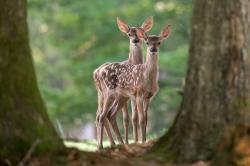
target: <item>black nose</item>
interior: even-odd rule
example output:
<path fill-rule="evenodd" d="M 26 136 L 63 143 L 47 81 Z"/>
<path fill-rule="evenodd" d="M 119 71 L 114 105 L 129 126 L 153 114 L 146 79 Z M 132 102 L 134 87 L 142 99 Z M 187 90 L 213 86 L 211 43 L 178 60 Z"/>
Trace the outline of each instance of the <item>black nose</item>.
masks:
<path fill-rule="evenodd" d="M 153 52 L 157 52 L 157 48 L 151 48 L 150 51 Z"/>
<path fill-rule="evenodd" d="M 137 39 L 132 40 L 133 43 L 138 43 L 140 41 Z"/>

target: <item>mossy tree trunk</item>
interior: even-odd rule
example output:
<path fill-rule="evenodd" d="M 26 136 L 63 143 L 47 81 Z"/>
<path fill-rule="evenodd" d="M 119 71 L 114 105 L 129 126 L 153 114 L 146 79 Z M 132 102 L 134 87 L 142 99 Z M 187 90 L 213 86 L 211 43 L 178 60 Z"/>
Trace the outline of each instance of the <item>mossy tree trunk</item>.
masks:
<path fill-rule="evenodd" d="M 250 0 L 239 0 L 235 1 L 225 0 L 194 0 L 193 3 L 191 42 L 189 53 L 188 69 L 186 79 L 186 85 L 184 91 L 183 99 L 180 110 L 172 127 L 159 141 L 154 150 L 162 153 L 163 157 L 179 162 L 191 162 L 199 160 L 208 160 L 213 158 L 226 126 L 243 125 L 249 125 L 250 121 L 250 27 Z"/>
<path fill-rule="evenodd" d="M 38 139 L 43 140 L 51 138 L 60 140 L 54 129 L 48 117 L 38 89 L 31 55 L 29 45 L 28 32 L 26 18 L 26 0 L 1 0 L 0 3 L 0 159 L 19 160 L 23 157 L 33 143 Z M 63 147 L 62 142 L 59 140 L 57 144 L 42 143 L 37 148 L 38 151 L 47 150 L 51 150 L 58 147 Z"/>

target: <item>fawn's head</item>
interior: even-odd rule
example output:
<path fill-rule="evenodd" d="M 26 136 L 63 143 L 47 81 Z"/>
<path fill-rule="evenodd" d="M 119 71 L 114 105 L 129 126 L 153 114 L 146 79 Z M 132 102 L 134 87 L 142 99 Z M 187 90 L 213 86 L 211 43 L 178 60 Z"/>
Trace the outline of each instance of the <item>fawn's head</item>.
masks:
<path fill-rule="evenodd" d="M 130 44 L 136 45 L 141 43 L 141 39 L 137 36 L 136 29 L 137 29 L 140 27 L 129 27 L 126 22 L 122 20 L 118 17 L 117 18 L 117 24 L 121 32 L 126 33 L 128 36 L 130 40 Z M 144 22 L 140 28 L 142 31 L 145 32 L 149 31 L 152 27 L 153 25 L 153 17 L 151 16 L 147 18 Z"/>
<path fill-rule="evenodd" d="M 144 39 L 145 42 L 147 46 L 147 48 L 151 55 L 152 54 L 157 53 L 159 50 L 160 45 L 162 41 L 168 37 L 171 31 L 170 26 L 166 26 L 168 27 L 163 28 L 159 35 L 158 36 L 156 35 L 147 35 L 144 31 L 143 29 L 139 28 L 135 31 L 137 31 L 137 35 L 140 39 Z"/>

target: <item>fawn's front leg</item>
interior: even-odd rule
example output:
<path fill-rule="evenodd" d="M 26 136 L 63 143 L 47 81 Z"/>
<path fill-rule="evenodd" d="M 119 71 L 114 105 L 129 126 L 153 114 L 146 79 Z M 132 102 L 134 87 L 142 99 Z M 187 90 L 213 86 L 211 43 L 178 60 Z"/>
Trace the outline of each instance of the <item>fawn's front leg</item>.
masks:
<path fill-rule="evenodd" d="M 138 142 L 138 113 L 137 109 L 136 102 L 135 100 L 131 100 L 131 106 L 132 114 L 132 118 L 133 134 L 134 142 Z"/>
<path fill-rule="evenodd" d="M 128 111 L 127 102 L 125 102 L 123 108 L 122 107 L 123 117 L 123 123 L 125 131 L 125 143 L 128 144 L 128 131 L 130 118 L 129 117 Z"/>
<path fill-rule="evenodd" d="M 146 132 L 145 128 L 146 130 L 145 124 L 145 120 L 143 108 L 143 99 L 141 97 L 137 97 L 136 102 L 138 112 L 139 122 L 139 123 L 141 134 L 142 143 L 144 143 L 146 140 Z"/>
<path fill-rule="evenodd" d="M 150 100 L 147 98 L 145 99 L 144 100 L 143 105 L 143 109 L 145 121 L 145 130 L 144 128 L 145 134 L 145 142 L 146 140 L 146 133 L 147 129 L 148 115 L 148 109 Z"/>

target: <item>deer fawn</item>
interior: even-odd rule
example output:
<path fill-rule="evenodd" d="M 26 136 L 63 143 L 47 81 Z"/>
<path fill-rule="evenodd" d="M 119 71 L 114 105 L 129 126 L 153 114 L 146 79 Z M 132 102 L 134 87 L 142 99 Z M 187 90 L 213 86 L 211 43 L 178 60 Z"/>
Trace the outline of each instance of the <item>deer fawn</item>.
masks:
<path fill-rule="evenodd" d="M 136 31 L 137 27 L 129 27 L 126 22 L 122 21 L 121 19 L 117 17 L 117 23 L 120 30 L 122 32 L 126 33 L 129 37 L 130 43 L 128 60 L 121 62 L 123 64 L 142 64 L 143 62 L 142 40 L 137 36 Z M 112 99 L 113 103 L 113 106 L 109 109 L 113 110 L 117 110 L 117 111 L 109 111 L 111 112 L 108 117 L 108 119 L 116 135 L 119 142 L 123 144 L 123 141 L 118 128 L 116 121 L 116 113 L 119 110 L 122 109 L 123 115 L 123 120 L 125 131 L 125 142 L 128 143 L 128 137 L 129 115 L 128 116 L 127 100 L 129 99 L 122 96 L 116 96 L 118 97 Z M 94 79 L 96 87 L 98 94 L 98 107 L 96 119 L 97 123 L 100 115 L 103 105 L 104 97 L 103 92 L 106 87 L 101 83 L 100 78 L 100 74 L 105 67 L 112 65 L 112 63 L 107 63 L 102 65 L 94 71 Z M 148 31 L 152 28 L 153 22 L 153 17 L 148 17 L 144 22 L 141 27 L 141 28 L 144 32 Z M 111 144 L 111 146 L 115 144 L 110 131 L 108 122 L 105 119 L 104 125 Z M 133 122 L 133 126 L 137 126 L 137 122 L 136 124 L 137 118 L 137 111 L 133 108 L 134 112 L 132 115 L 135 122 Z M 97 137 L 99 137 L 98 126 L 97 124 Z M 134 131 L 136 129 L 137 131 L 137 127 L 133 127 Z M 132 105 L 135 107 L 135 104 Z M 115 113 L 112 114 L 112 112 L 115 112 Z M 136 133 L 138 132 L 133 132 Z M 137 135 L 136 138 L 137 140 Z"/>
<path fill-rule="evenodd" d="M 151 98 L 157 93 L 158 89 L 158 52 L 161 42 L 169 35 L 170 31 L 170 27 L 168 26 L 162 30 L 159 36 L 153 35 L 147 36 L 143 30 L 139 28 L 136 29 L 137 35 L 140 39 L 144 39 L 147 45 L 147 53 L 146 60 L 144 64 L 137 64 L 137 65 L 125 63 L 113 63 L 110 65 L 103 68 L 100 74 L 101 77 L 100 80 L 106 87 L 102 92 L 105 97 L 104 98 L 102 110 L 100 110 L 100 115 L 98 119 L 97 125 L 99 134 L 98 147 L 102 149 L 103 130 L 104 126 L 104 122 L 112 105 L 113 98 L 117 96 L 129 97 L 131 100 L 135 101 L 138 113 L 140 130 L 141 132 L 142 142 L 146 142 L 146 136 L 147 114 L 148 106 Z"/>

